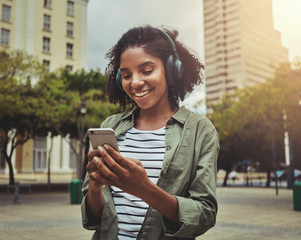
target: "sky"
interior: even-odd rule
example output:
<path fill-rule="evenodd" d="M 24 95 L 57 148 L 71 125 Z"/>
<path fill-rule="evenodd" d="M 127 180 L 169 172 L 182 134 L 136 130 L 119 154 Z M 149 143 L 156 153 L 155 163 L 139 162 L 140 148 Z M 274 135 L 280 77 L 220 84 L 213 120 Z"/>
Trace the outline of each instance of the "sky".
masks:
<path fill-rule="evenodd" d="M 300 12 L 301 8 L 301 0 L 273 0 L 273 8 L 274 24 L 274 28 L 281 33 L 282 45 L 288 48 L 289 52 L 289 59 L 292 60 L 297 56 L 301 56 L 301 26 L 300 28 L 301 20 L 301 16 Z"/>
<path fill-rule="evenodd" d="M 153 0 L 149 1 L 143 0 L 90 0 L 88 6 L 88 68 L 99 68 L 104 72 L 107 62 L 105 58 L 105 54 L 129 28 L 142 25 L 149 24 L 155 27 L 165 26 L 174 28 L 179 31 L 179 36 L 183 41 L 186 46 L 199 53 L 202 51 L 202 44 L 203 40 L 202 29 L 202 1 L 198 0 Z"/>
<path fill-rule="evenodd" d="M 179 31 L 179 38 L 187 47 L 197 54 L 200 60 L 204 63 L 203 17 L 202 0 L 102 0 L 89 0 L 88 7 L 88 46 L 87 61 L 88 69 L 100 69 L 103 73 L 108 62 L 105 57 L 105 53 L 117 42 L 124 32 L 133 27 L 148 24 L 157 27 L 164 26 L 173 28 Z M 301 30 L 300 26 L 301 20 L 301 16 L 300 12 L 301 6 L 301 0 L 272 0 L 273 4 L 274 28 L 281 33 L 282 45 L 288 48 L 290 61 L 296 56 L 301 56 Z M 199 86 L 195 92 L 204 91 L 204 86 Z M 194 98 L 193 93 L 191 98 Z"/>

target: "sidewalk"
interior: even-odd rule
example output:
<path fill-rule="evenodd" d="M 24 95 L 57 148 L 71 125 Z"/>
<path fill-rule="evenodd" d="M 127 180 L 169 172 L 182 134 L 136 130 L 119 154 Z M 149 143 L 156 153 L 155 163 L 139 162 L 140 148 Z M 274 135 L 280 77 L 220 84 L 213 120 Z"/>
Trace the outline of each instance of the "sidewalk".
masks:
<path fill-rule="evenodd" d="M 292 190 L 284 189 L 279 189 L 279 195 L 276 196 L 274 188 L 225 188 L 219 187 L 217 190 L 219 204 L 219 208 L 216 226 L 204 235 L 198 238 L 198 240 L 229 240 L 286 240 L 301 239 L 301 212 L 293 211 L 293 205 Z"/>
<path fill-rule="evenodd" d="M 219 204 L 219 208 L 216 226 L 203 235 L 197 238 L 197 240 L 229 240 L 278 240 L 282 239 L 289 240 L 301 239 L 301 212 L 293 211 L 292 190 L 284 189 L 279 189 L 279 195 L 276 196 L 274 188 L 248 188 L 230 187 L 226 188 L 218 187 L 217 191 Z M 82 240 L 91 239 L 93 232 L 85 230 L 81 227 L 80 209 L 80 205 L 71 205 L 69 193 L 41 193 L 21 194 L 19 199 L 20 205 L 13 205 L 13 194 L 8 194 L 0 193 L 0 240 L 8 239 L 13 240 L 70 240 Z"/>
<path fill-rule="evenodd" d="M 72 240 L 91 239 L 93 233 L 83 229 L 81 223 L 80 205 L 71 205 L 69 193 L 34 193 L 30 194 L 21 194 L 19 198 L 20 205 L 12 205 L 14 197 L 13 194 L 0 194 L 0 240 L 51 240 Z"/>

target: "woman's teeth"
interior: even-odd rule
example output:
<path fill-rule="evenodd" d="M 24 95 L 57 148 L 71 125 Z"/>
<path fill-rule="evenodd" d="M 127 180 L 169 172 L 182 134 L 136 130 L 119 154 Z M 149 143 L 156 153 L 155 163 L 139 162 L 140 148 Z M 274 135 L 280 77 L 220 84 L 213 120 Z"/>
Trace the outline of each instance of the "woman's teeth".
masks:
<path fill-rule="evenodd" d="M 150 92 L 150 90 L 148 90 L 143 92 L 137 93 L 133 93 L 136 97 L 140 97 L 144 96 Z"/>

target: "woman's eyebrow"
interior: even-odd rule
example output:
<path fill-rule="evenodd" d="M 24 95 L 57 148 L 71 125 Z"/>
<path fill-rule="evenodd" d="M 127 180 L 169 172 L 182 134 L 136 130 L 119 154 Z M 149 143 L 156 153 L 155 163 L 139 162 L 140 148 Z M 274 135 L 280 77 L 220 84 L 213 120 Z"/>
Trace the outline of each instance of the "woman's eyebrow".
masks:
<path fill-rule="evenodd" d="M 147 65 L 151 65 L 155 63 L 151 61 L 147 61 L 139 65 L 140 68 L 146 66 Z"/>
<path fill-rule="evenodd" d="M 143 67 L 148 65 L 152 65 L 155 63 L 152 61 L 147 61 L 139 65 L 139 68 L 143 68 Z M 120 68 L 121 73 L 122 71 L 126 71 L 129 69 L 127 68 Z"/>

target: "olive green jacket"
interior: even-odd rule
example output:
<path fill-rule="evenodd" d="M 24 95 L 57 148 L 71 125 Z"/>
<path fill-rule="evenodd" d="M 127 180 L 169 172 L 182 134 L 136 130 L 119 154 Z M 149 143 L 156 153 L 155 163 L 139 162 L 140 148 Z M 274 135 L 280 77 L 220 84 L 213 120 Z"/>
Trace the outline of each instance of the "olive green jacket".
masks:
<path fill-rule="evenodd" d="M 143 224 L 137 238 L 142 240 L 157 240 L 180 239 L 184 240 L 193 239 L 202 234 L 215 225 L 217 210 L 217 203 L 215 190 L 216 186 L 216 164 L 219 148 L 218 136 L 216 130 L 210 121 L 205 117 L 199 114 L 191 112 L 183 106 L 169 119 L 166 125 L 166 150 L 160 175 L 157 184 L 161 188 L 178 199 L 179 211 L 179 219 L 176 224 L 170 221 L 153 208 L 149 207 Z M 87 175 L 83 185 L 82 220 L 84 228 L 95 231 L 92 240 L 117 240 L 118 222 L 113 200 L 108 185 L 103 191 L 105 202 L 101 217 L 96 219 L 92 217 L 86 204 L 86 197 L 88 190 L 89 177 Z M 126 114 L 122 113 L 111 116 L 104 121 L 101 126 L 115 129 L 115 133 L 117 136 L 134 126 L 134 120 L 135 112 L 131 111 Z"/>

